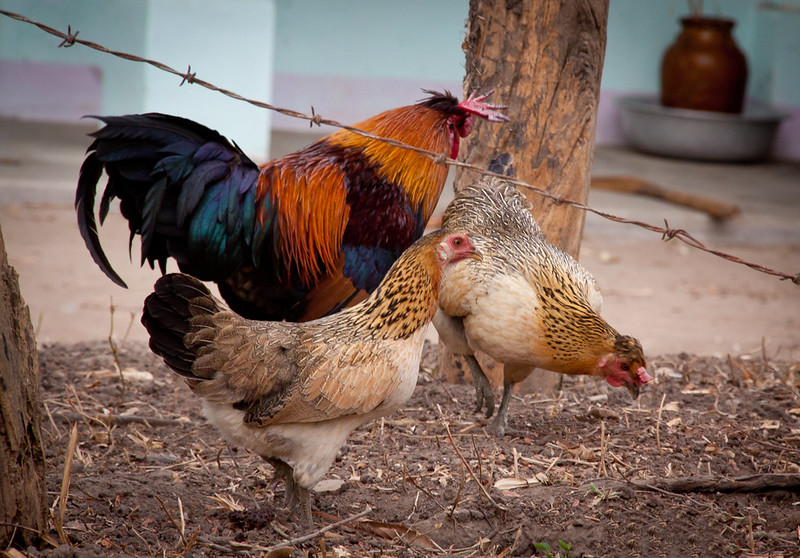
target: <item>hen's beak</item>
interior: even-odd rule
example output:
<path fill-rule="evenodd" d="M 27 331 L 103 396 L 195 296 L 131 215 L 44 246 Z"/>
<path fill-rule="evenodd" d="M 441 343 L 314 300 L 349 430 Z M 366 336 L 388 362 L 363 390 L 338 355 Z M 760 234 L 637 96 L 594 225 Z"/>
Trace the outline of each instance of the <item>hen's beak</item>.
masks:
<path fill-rule="evenodd" d="M 631 395 L 632 399 L 635 400 L 638 398 L 640 390 L 638 386 L 631 384 L 629 384 L 626 386 Z"/>
<path fill-rule="evenodd" d="M 471 253 L 469 257 L 478 261 L 482 261 L 483 260 L 483 256 L 482 255 L 479 251 L 476 250 Z"/>

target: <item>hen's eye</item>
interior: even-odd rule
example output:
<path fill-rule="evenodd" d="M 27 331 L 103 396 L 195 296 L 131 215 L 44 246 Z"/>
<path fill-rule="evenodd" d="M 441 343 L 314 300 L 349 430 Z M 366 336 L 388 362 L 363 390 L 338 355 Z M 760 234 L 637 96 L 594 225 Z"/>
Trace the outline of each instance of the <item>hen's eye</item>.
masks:
<path fill-rule="evenodd" d="M 453 245 L 457 247 L 461 245 L 463 241 L 462 240 L 462 239 L 458 237 L 453 239 Z"/>
<path fill-rule="evenodd" d="M 624 371 L 630 371 L 630 366 L 627 362 L 623 362 L 620 366 L 620 368 Z"/>

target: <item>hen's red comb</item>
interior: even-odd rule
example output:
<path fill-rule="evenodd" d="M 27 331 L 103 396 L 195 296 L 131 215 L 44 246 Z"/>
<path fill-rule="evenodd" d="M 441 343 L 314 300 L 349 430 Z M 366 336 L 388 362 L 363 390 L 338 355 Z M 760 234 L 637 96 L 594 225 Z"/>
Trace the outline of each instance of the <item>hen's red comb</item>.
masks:
<path fill-rule="evenodd" d="M 476 92 L 471 93 L 467 99 L 459 103 L 458 107 L 470 113 L 487 119 L 494 122 L 511 121 L 507 116 L 496 111 L 507 109 L 506 105 L 496 105 L 482 102 L 494 93 L 494 89 L 483 95 L 477 96 Z"/>

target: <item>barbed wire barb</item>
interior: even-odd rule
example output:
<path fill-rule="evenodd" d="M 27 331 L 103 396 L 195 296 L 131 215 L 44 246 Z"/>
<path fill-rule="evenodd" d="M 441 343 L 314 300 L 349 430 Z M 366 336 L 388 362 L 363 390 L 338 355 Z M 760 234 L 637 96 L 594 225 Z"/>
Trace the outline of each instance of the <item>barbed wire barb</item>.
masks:
<path fill-rule="evenodd" d="M 495 173 L 481 167 L 451 159 L 444 153 L 439 153 L 418 148 L 390 138 L 381 137 L 349 125 L 342 124 L 334 120 L 323 118 L 311 106 L 311 116 L 289 109 L 278 107 L 262 101 L 251 99 L 198 78 L 189 65 L 186 72 L 180 72 L 161 62 L 119 51 L 115 51 L 93 42 L 77 38 L 79 31 L 73 32 L 69 24 L 66 34 L 46 25 L 16 13 L 0 9 L 0 14 L 25 23 L 31 24 L 52 35 L 61 38 L 62 42 L 57 46 L 67 48 L 77 44 L 130 61 L 145 63 L 165 72 L 181 77 L 181 86 L 185 83 L 195 84 L 237 100 L 291 117 L 308 120 L 311 127 L 325 125 L 341 128 L 370 139 L 381 141 L 393 146 L 410 150 L 427 157 L 437 164 L 445 164 L 505 180 L 549 199 L 556 205 L 568 205 L 614 222 L 636 226 L 660 234 L 664 241 L 675 239 L 691 247 L 716 256 L 734 263 L 744 265 L 757 271 L 791 281 L 795 285 L 800 286 L 800 273 L 792 275 L 760 264 L 746 261 L 734 255 L 708 248 L 683 229 L 671 229 L 665 218 L 664 227 L 657 226 L 640 221 L 626 218 L 594 208 L 519 180 Z"/>

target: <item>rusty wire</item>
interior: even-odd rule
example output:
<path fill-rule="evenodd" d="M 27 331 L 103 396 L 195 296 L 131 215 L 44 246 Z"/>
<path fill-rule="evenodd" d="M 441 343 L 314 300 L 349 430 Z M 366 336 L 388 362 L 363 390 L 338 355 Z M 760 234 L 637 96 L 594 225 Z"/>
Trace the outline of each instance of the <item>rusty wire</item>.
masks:
<path fill-rule="evenodd" d="M 46 32 L 62 39 L 58 47 L 70 47 L 77 43 L 92 49 L 131 61 L 144 63 L 181 78 L 180 87 L 185 83 L 195 84 L 237 100 L 295 118 L 308 120 L 311 127 L 323 124 L 344 129 L 367 138 L 385 142 L 396 147 L 407 149 L 428 157 L 435 163 L 458 167 L 506 180 L 552 200 L 557 205 L 566 204 L 617 223 L 632 225 L 660 234 L 664 241 L 675 239 L 691 247 L 766 274 L 778 277 L 800 286 L 800 272 L 794 275 L 779 271 L 760 264 L 744 260 L 734 255 L 707 247 L 685 230 L 671 228 L 665 219 L 664 228 L 636 220 L 630 220 L 614 214 L 593 208 L 584 204 L 547 191 L 523 181 L 496 174 L 477 166 L 451 159 L 444 154 L 418 148 L 393 139 L 378 136 L 352 126 L 342 124 L 334 120 L 324 118 L 311 107 L 311 116 L 289 109 L 278 107 L 262 101 L 251 99 L 198 78 L 189 65 L 183 73 L 161 62 L 119 51 L 115 51 L 93 42 L 77 38 L 79 31 L 73 31 L 69 25 L 66 34 L 44 24 L 15 13 L 0 9 L 0 13 L 10 18 L 34 25 Z"/>

